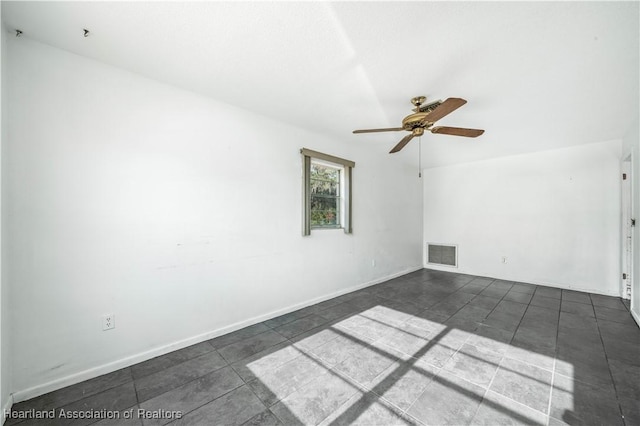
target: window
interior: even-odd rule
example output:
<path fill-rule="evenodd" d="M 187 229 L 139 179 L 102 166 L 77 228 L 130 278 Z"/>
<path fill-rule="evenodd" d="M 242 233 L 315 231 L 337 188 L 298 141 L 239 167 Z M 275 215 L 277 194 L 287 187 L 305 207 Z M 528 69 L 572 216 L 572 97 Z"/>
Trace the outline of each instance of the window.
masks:
<path fill-rule="evenodd" d="M 351 184 L 352 168 L 356 166 L 354 162 L 303 148 L 301 152 L 303 156 L 304 171 L 303 190 L 303 235 L 310 235 L 312 229 L 333 228 L 343 229 L 345 233 L 352 233 L 351 216 Z"/>
<path fill-rule="evenodd" d="M 343 211 L 342 202 L 343 198 L 341 195 L 341 179 L 342 169 L 329 165 L 322 164 L 312 160 L 310 167 L 310 194 L 311 198 L 310 215 L 310 224 L 311 228 L 340 228 L 342 223 L 341 212 Z"/>

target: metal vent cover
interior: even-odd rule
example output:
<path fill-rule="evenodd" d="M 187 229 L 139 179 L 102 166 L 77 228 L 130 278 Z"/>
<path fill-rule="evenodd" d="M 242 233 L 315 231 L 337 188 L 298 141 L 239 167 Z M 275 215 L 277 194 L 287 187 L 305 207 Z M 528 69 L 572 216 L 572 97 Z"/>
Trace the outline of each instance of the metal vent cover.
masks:
<path fill-rule="evenodd" d="M 457 245 L 445 244 L 441 244 L 427 243 L 427 263 L 446 266 L 457 267 Z"/>

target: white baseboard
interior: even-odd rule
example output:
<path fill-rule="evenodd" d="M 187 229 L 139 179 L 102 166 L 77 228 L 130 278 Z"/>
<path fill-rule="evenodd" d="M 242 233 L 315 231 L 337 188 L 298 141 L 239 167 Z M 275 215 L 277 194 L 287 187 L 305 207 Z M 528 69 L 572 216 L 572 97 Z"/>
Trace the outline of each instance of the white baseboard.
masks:
<path fill-rule="evenodd" d="M 425 264 L 423 268 L 437 271 L 448 272 L 489 278 L 499 280 L 518 282 L 556 288 L 584 292 L 615 297 L 622 297 L 617 291 L 606 291 L 559 283 L 544 282 L 535 280 L 530 280 L 511 277 L 494 277 L 481 272 L 471 271 L 467 271 L 463 269 L 441 268 L 432 264 Z"/>
<path fill-rule="evenodd" d="M 47 393 L 68 386 L 106 374 L 110 373 L 173 351 L 181 349 L 264 321 L 309 306 L 401 276 L 423 269 L 421 265 L 411 268 L 344 289 L 319 297 L 245 320 L 208 332 L 175 342 L 105 364 L 98 366 L 35 386 L 14 392 L 13 397 L 13 402 L 21 402 Z"/>
<path fill-rule="evenodd" d="M 13 404 L 13 397 L 10 393 L 10 396 L 9 394 L 7 400 L 2 406 L 2 411 L 0 414 L 0 425 L 4 424 L 6 420 L 5 413 L 9 413 L 11 409 Z"/>
<path fill-rule="evenodd" d="M 630 310 L 630 312 L 633 318 L 639 327 L 640 327 L 640 315 L 636 312 L 634 310 Z"/>

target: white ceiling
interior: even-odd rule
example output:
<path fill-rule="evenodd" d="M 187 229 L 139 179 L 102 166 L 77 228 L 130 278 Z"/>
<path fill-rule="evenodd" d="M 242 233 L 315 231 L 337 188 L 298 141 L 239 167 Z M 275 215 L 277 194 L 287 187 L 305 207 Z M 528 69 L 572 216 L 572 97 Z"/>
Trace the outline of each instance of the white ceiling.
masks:
<path fill-rule="evenodd" d="M 30 38 L 196 92 L 343 140 L 345 144 L 360 144 L 387 152 L 405 133 L 350 134 L 354 128 L 396 127 L 410 111 L 410 97 L 423 94 L 433 100 L 461 96 L 469 103 L 437 123 L 444 125 L 487 129 L 484 135 L 476 139 L 430 134 L 423 136 L 423 165 L 435 166 L 622 138 L 639 115 L 639 2 L 301 2 L 2 2 L 2 17 L 8 30 L 20 29 Z M 394 157 L 416 161 L 417 143 L 413 142 Z M 82 34 L 83 27 L 92 31 L 86 39 Z"/>

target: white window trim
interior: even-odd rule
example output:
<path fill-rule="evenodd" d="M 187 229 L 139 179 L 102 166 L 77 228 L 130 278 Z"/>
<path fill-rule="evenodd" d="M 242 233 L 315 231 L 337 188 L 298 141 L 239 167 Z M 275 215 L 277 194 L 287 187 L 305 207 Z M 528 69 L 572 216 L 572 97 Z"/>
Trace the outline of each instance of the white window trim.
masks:
<path fill-rule="evenodd" d="M 300 149 L 303 159 L 303 235 L 307 236 L 311 234 L 311 221 L 310 216 L 311 204 L 310 181 L 310 170 L 312 161 L 320 163 L 328 163 L 329 166 L 338 167 L 342 167 L 344 171 L 343 176 L 343 182 L 341 185 L 341 201 L 343 204 L 341 215 L 341 222 L 342 228 L 347 235 L 353 233 L 352 226 L 352 170 L 355 166 L 355 162 L 315 151 L 304 148 Z"/>

